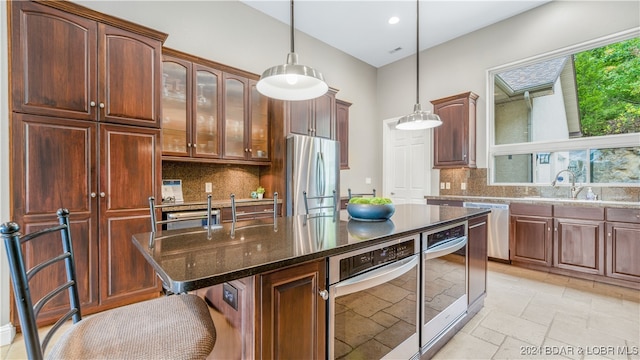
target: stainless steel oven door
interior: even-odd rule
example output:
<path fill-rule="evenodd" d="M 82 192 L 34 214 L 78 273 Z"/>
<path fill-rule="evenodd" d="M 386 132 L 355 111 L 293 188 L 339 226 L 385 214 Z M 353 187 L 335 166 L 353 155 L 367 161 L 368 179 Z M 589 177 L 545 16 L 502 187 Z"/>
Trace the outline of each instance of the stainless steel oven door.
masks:
<path fill-rule="evenodd" d="M 419 266 L 418 253 L 400 260 L 334 284 L 329 289 L 329 359 L 410 359 L 419 357 L 419 326 L 418 322 Z"/>
<path fill-rule="evenodd" d="M 423 235 L 423 248 L 422 259 L 423 263 L 422 318 L 421 322 L 423 326 L 421 341 L 421 346 L 423 350 L 429 347 L 430 343 L 436 339 L 467 311 L 467 237 L 463 236 L 442 244 L 427 248 Z"/>

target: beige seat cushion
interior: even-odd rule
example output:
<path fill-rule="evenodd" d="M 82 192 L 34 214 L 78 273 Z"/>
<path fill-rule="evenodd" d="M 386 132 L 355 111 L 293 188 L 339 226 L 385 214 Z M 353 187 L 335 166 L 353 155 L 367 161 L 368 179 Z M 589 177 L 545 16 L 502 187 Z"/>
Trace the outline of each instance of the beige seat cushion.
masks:
<path fill-rule="evenodd" d="M 216 331 L 207 306 L 203 299 L 195 295 L 185 294 L 164 297 L 118 308 L 90 316 L 74 325 L 56 342 L 47 357 L 55 359 L 204 359 L 212 350 L 216 340 Z"/>

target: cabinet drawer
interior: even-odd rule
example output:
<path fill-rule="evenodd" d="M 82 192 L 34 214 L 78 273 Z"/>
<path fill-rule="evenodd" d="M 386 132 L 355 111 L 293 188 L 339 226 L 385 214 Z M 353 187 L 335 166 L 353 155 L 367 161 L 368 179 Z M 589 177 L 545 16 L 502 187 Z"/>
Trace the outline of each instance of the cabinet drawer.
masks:
<path fill-rule="evenodd" d="M 515 203 L 511 203 L 509 209 L 511 215 L 525 215 L 532 216 L 551 217 L 553 213 L 553 205 L 548 204 L 535 204 Z"/>
<path fill-rule="evenodd" d="M 427 199 L 427 204 L 430 205 L 449 206 L 453 206 L 462 207 L 463 205 L 463 201 L 457 200 L 434 199 Z"/>
<path fill-rule="evenodd" d="M 605 208 L 589 207 L 563 206 L 555 205 L 553 211 L 554 209 L 554 216 L 557 218 L 577 219 L 588 220 L 605 220 Z"/>
<path fill-rule="evenodd" d="M 606 220 L 613 222 L 624 222 L 635 223 L 640 224 L 640 209 L 620 208 L 606 208 Z"/>

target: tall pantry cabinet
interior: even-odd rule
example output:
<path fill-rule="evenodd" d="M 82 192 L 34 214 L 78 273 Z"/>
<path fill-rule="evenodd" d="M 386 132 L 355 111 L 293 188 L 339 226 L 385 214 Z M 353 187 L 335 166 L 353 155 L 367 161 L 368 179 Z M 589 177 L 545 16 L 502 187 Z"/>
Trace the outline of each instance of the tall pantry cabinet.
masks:
<path fill-rule="evenodd" d="M 11 2 L 11 81 L 12 111 L 11 134 L 12 218 L 21 225 L 23 233 L 56 224 L 55 211 L 62 206 L 70 210 L 71 230 L 80 284 L 80 294 L 84 312 L 90 313 L 158 296 L 160 286 L 153 270 L 131 242 L 132 234 L 149 231 L 150 225 L 147 197 L 159 195 L 161 180 L 160 114 L 161 46 L 167 35 L 83 8 L 70 2 Z M 64 276 L 63 268 L 40 272 L 33 281 L 32 292 L 45 293 L 51 278 Z M 65 299 L 44 308 L 39 319 L 46 324 L 54 314 L 63 311 Z M 47 255 L 27 250 L 29 266 Z M 51 241 L 52 253 L 58 244 Z M 17 322 L 15 310 L 12 321 Z"/>

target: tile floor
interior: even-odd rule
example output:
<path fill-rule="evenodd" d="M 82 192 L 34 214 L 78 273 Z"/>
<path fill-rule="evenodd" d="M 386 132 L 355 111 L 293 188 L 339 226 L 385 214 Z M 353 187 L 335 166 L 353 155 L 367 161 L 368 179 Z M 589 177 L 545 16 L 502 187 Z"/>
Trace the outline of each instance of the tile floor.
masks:
<path fill-rule="evenodd" d="M 483 309 L 444 347 L 435 355 L 435 359 L 640 359 L 640 291 L 557 275 L 523 269 L 503 264 L 490 262 L 488 278 L 488 295 Z M 27 357 L 19 334 L 12 345 L 0 347 L 0 359 L 23 359 Z M 213 316 L 221 336 L 226 332 L 219 326 L 224 320 Z M 229 359 L 221 351 L 216 358 Z M 227 339 L 234 342 L 240 339 Z"/>

